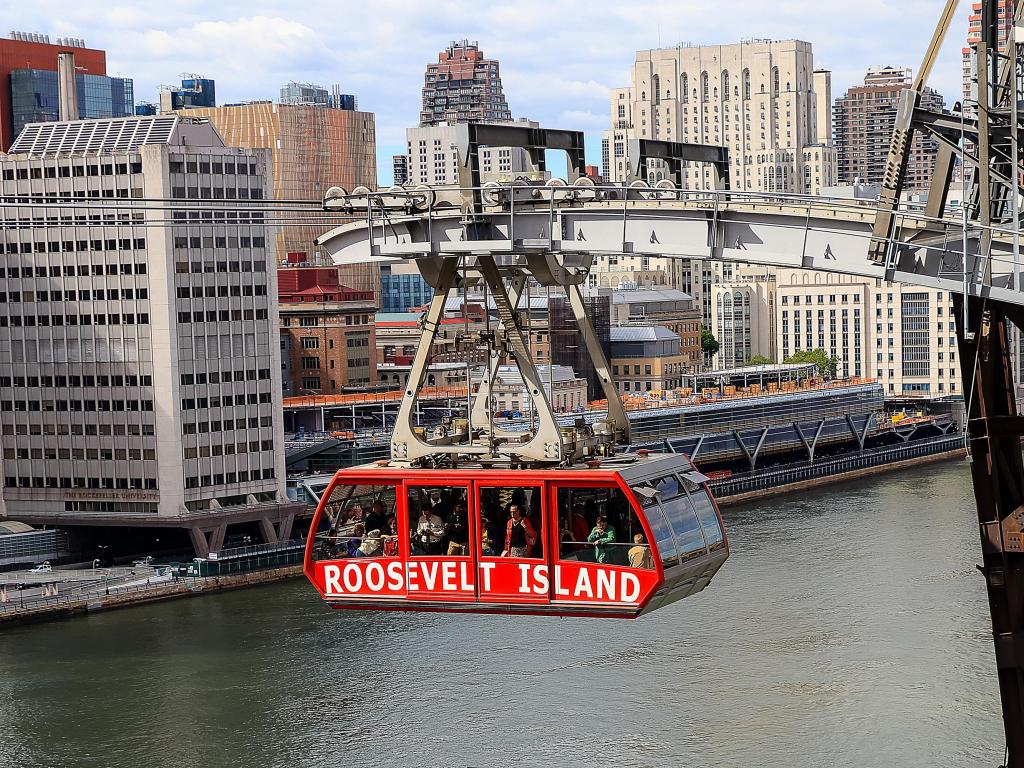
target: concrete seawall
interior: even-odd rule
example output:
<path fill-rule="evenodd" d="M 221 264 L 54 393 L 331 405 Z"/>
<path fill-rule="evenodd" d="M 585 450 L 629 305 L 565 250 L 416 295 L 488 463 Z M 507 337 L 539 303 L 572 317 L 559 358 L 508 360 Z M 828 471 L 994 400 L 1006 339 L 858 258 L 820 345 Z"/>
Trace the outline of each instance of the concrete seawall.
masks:
<path fill-rule="evenodd" d="M 275 582 L 302 575 L 302 565 L 285 567 L 218 577 L 180 579 L 172 582 L 118 592 L 63 598 L 58 596 L 47 602 L 22 608 L 11 605 L 0 607 L 0 628 L 13 625 L 37 622 L 69 617 L 80 614 L 126 607 L 173 599 L 194 597 L 209 593 Z"/>

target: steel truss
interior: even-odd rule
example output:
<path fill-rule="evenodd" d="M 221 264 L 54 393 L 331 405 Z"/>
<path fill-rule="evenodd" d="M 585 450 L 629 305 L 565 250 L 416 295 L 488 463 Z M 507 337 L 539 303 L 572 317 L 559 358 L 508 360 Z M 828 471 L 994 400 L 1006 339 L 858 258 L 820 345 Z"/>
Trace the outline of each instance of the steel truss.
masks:
<path fill-rule="evenodd" d="M 961 103 L 953 116 L 920 109 L 920 94 L 958 2 L 949 0 L 913 87 L 904 92 L 891 147 L 869 257 L 885 266 L 887 278 L 907 268 L 907 253 L 894 243 L 895 214 L 903 185 L 913 136 L 919 132 L 935 140 L 939 147 L 937 167 L 928 195 L 926 215 L 943 216 L 956 161 L 971 179 L 961 206 L 963 254 L 970 239 L 982 259 L 960 261 L 964 284 L 975 281 L 991 286 L 992 227 L 1004 227 L 1013 238 L 1013 262 L 1007 287 L 1020 291 L 1020 201 L 1022 170 L 1019 140 L 1024 2 L 1015 6 L 1006 52 L 999 51 L 999 1 L 982 1 L 981 38 L 974 50 L 977 97 L 974 104 Z M 966 400 L 967 431 L 983 558 L 981 569 L 988 592 L 1006 741 L 1007 768 L 1024 768 L 1024 462 L 1021 451 L 1024 423 L 1016 408 L 1012 348 L 1024 326 L 1024 308 L 989 296 L 973 297 L 966 292 L 954 296 L 962 379 Z M 971 270 L 984 269 L 987 274 L 970 274 Z"/>

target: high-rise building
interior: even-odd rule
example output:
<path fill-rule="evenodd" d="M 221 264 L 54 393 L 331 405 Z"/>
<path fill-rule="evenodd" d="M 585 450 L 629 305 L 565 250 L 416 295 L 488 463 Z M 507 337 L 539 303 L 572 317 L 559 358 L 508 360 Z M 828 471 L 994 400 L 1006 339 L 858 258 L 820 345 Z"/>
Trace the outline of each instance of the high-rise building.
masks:
<path fill-rule="evenodd" d="M 216 107 L 215 83 L 214 79 L 204 78 L 193 74 L 182 78 L 180 87 L 169 86 L 162 88 L 159 95 L 160 111 L 164 113 L 201 107 Z"/>
<path fill-rule="evenodd" d="M 439 54 L 437 63 L 428 64 L 425 72 L 420 119 L 420 126 L 430 126 L 442 123 L 507 121 L 513 118 L 503 91 L 498 61 L 485 58 L 476 41 L 452 41 L 447 48 Z"/>
<path fill-rule="evenodd" d="M 977 84 L 973 82 L 974 72 L 974 51 L 971 46 L 980 42 L 982 29 L 982 2 L 973 2 L 968 23 L 967 45 L 962 49 L 963 69 L 963 96 L 966 101 L 974 101 L 977 97 Z M 1008 44 L 1010 30 L 1013 23 L 1014 13 L 1014 0 L 999 0 L 998 7 L 998 44 L 1000 52 L 1005 52 Z M 970 106 L 967 111 L 972 111 Z"/>
<path fill-rule="evenodd" d="M 221 210 L 130 208 L 123 205 L 144 197 L 178 200 L 270 197 L 271 156 L 267 150 L 229 148 L 209 124 L 171 116 L 31 124 L 25 128 L 7 156 L 0 158 L 0 195 L 32 200 L 36 207 L 1 207 L 0 245 L 6 256 L 0 278 L 0 429 L 4 480 L 0 516 L 60 526 L 155 526 L 188 530 L 198 555 L 221 547 L 228 524 L 259 521 L 268 540 L 288 536 L 297 505 L 286 502 L 277 303 L 273 272 L 275 245 L 261 212 Z M 50 207 L 49 199 L 93 201 L 86 207 Z M 28 229 L 17 224 L 27 219 L 41 223 Z"/>
<path fill-rule="evenodd" d="M 547 356 L 553 364 L 569 367 L 587 382 L 587 396 L 589 400 L 596 400 L 604 397 L 601 381 L 585 343 L 580 337 L 579 328 L 569 300 L 563 297 L 553 297 L 550 302 L 541 298 L 539 310 L 549 321 L 549 343 L 545 351 L 543 344 L 532 343 L 534 336 L 531 332 L 531 345 L 540 360 Z M 611 358 L 611 297 L 607 295 L 591 295 L 584 297 L 586 316 L 590 320 L 597 342 L 601 347 L 606 360 Z M 531 305 L 528 327 L 532 329 L 535 310 Z"/>
<path fill-rule="evenodd" d="M 815 70 L 811 43 L 795 40 L 781 41 L 749 41 L 730 45 L 679 47 L 637 51 L 630 87 L 613 89 L 611 96 L 611 128 L 608 134 L 611 181 L 620 182 L 627 178 L 626 150 L 629 140 L 642 138 L 723 146 L 729 149 L 731 188 L 738 190 L 816 194 L 821 187 L 833 183 L 835 162 L 829 135 L 819 133 L 829 123 L 818 115 L 830 115 L 830 80 L 827 71 Z M 689 163 L 680 182 L 687 189 L 710 189 L 712 182 L 712 169 Z M 665 177 L 661 164 L 652 161 L 645 173 L 652 182 Z M 804 154 L 805 147 L 823 147 L 816 160 L 808 160 Z"/>
<path fill-rule="evenodd" d="M 430 302 L 434 294 L 434 289 L 424 280 L 415 264 L 397 262 L 392 264 L 381 265 L 380 311 L 386 313 L 398 313 L 411 311 L 413 307 L 422 307 Z"/>
<path fill-rule="evenodd" d="M 357 101 L 355 95 L 341 93 L 340 86 L 335 83 L 330 91 L 319 85 L 291 81 L 280 89 L 280 104 L 297 105 L 315 105 L 324 106 L 336 109 L 358 110 Z"/>
<path fill-rule="evenodd" d="M 897 113 L 903 91 L 912 87 L 911 70 L 901 68 L 883 67 L 869 69 L 862 85 L 852 87 L 835 101 L 834 114 L 834 137 L 838 160 L 838 181 L 842 184 L 866 183 L 882 184 Z M 925 189 L 931 181 L 939 148 L 934 139 L 916 131 L 910 150 L 906 185 L 908 189 Z M 921 107 L 940 112 L 944 107 L 943 97 L 933 89 L 926 87 L 921 95 Z"/>
<path fill-rule="evenodd" d="M 273 187 L 276 198 L 286 200 L 321 200 L 328 188 L 336 185 L 351 190 L 360 185 L 376 187 L 376 157 L 374 113 L 332 108 L 316 105 L 283 105 L 266 101 L 210 108 L 196 108 L 183 113 L 191 117 L 205 117 L 211 121 L 230 146 L 270 148 L 273 159 Z M 326 256 L 317 253 L 314 243 L 315 238 L 324 233 L 324 226 L 283 226 L 276 235 L 279 253 L 304 252 L 310 254 L 310 261 L 328 263 Z M 379 291 L 379 270 L 374 264 L 344 267 L 341 277 L 343 284 L 353 289 Z"/>
<path fill-rule="evenodd" d="M 11 32 L 9 37 L 0 39 L 0 151 L 7 151 L 26 122 L 58 119 L 57 71 L 59 53 L 73 51 L 79 107 L 84 110 L 79 117 L 106 117 L 132 114 L 131 81 L 120 78 L 100 79 L 106 75 L 105 51 L 87 48 L 81 39 L 58 39 L 52 45 L 48 36 L 31 33 Z M 16 70 L 20 72 L 16 93 L 12 92 L 12 75 Z M 13 107 L 16 98 L 20 120 L 16 129 Z M 128 89 L 128 99 L 124 98 L 124 88 Z M 128 112 L 122 111 L 127 104 Z"/>
<path fill-rule="evenodd" d="M 283 390 L 286 396 L 310 394 L 339 394 L 347 387 L 361 387 L 376 383 L 376 343 L 374 333 L 375 304 L 373 291 L 355 291 L 340 283 L 338 267 L 296 267 L 279 269 L 277 273 L 280 306 Z"/>
<path fill-rule="evenodd" d="M 395 185 L 402 185 L 406 184 L 409 178 L 408 155 L 400 154 L 402 155 L 393 155 L 392 161 L 393 163 L 393 180 Z"/>
<path fill-rule="evenodd" d="M 835 184 L 836 156 L 831 141 L 831 76 L 827 70 L 815 69 L 811 43 L 796 40 L 774 41 L 754 40 L 731 45 L 691 46 L 637 51 L 631 85 L 611 92 L 611 125 L 602 148 L 610 182 L 621 183 L 630 176 L 627 154 L 630 139 L 650 139 L 724 146 L 729 150 L 731 189 L 751 191 L 816 194 L 824 187 Z M 599 258 L 591 275 L 591 285 L 617 285 L 623 281 L 652 283 L 646 275 L 663 270 L 669 286 L 693 295 L 701 307 L 704 327 L 713 328 L 719 312 L 711 290 L 714 284 L 731 283 L 735 278 L 733 265 L 686 259 L 666 260 L 624 254 Z M 678 182 L 686 189 L 711 189 L 713 180 L 711 168 L 692 163 L 686 165 Z M 758 332 L 747 327 L 728 347 L 742 352 L 757 345 Z M 641 172 L 650 184 L 665 178 L 666 167 L 653 160 Z M 735 358 L 740 365 L 745 362 L 741 354 Z"/>
<path fill-rule="evenodd" d="M 16 69 L 11 71 L 10 76 L 12 127 L 16 137 L 28 123 L 55 121 L 60 119 L 58 77 L 57 71 L 41 69 Z M 135 115 L 132 79 L 75 73 L 77 117 L 83 119 L 122 117 Z"/>

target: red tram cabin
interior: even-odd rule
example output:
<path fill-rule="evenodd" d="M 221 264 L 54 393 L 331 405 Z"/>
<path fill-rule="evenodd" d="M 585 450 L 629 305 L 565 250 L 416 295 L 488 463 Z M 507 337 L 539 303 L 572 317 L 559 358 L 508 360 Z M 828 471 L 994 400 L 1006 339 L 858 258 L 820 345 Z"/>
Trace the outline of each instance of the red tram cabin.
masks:
<path fill-rule="evenodd" d="M 586 467 L 528 470 L 472 468 L 448 470 L 398 468 L 384 464 L 341 470 L 336 474 L 314 516 L 305 554 L 305 573 L 324 599 L 335 608 L 547 614 L 633 618 L 703 590 L 728 556 L 729 546 L 720 514 L 703 476 L 685 456 L 628 454 L 591 462 Z"/>

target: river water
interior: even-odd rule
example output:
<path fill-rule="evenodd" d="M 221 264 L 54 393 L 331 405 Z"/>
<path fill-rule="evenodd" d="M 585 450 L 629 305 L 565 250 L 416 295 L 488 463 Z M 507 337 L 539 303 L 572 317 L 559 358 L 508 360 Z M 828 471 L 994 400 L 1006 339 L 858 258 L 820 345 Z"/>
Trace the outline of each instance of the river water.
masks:
<path fill-rule="evenodd" d="M 1003 742 L 983 580 L 975 568 L 979 549 L 968 468 L 958 461 L 725 510 L 734 554 L 706 592 L 636 621 L 331 612 L 302 580 L 0 632 L 0 767 L 103 766 L 113 768 L 216 766 L 786 766 L 964 766 L 1000 764 Z"/>

